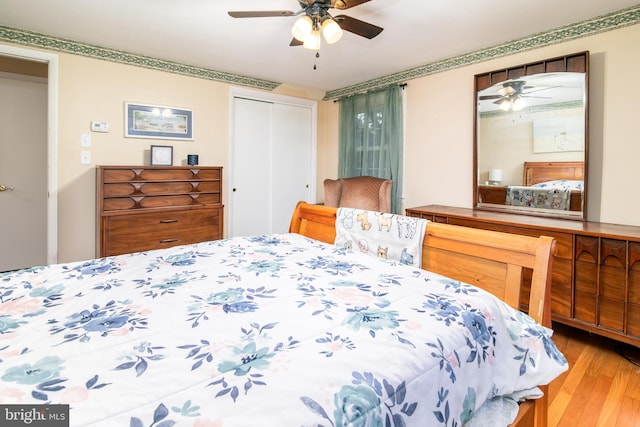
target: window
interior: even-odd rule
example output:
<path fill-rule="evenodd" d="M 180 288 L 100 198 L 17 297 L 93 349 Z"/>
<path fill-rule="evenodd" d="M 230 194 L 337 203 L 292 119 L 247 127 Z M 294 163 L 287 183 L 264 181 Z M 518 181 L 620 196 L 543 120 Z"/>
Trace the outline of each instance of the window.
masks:
<path fill-rule="evenodd" d="M 381 90 L 340 99 L 339 177 L 371 176 L 393 180 L 392 197 L 392 209 L 396 214 L 400 208 L 400 202 L 402 183 L 402 177 L 403 121 L 401 91 L 399 86 L 392 86 Z"/>
<path fill-rule="evenodd" d="M 355 165 L 355 169 L 356 175 L 367 175 L 379 177 L 390 177 L 391 175 L 389 168 L 388 155 L 388 147 L 382 144 L 382 132 L 384 117 L 383 111 L 378 109 L 367 114 L 363 112 L 356 114 L 355 123 L 356 128 L 355 135 L 355 148 L 356 152 Z"/>

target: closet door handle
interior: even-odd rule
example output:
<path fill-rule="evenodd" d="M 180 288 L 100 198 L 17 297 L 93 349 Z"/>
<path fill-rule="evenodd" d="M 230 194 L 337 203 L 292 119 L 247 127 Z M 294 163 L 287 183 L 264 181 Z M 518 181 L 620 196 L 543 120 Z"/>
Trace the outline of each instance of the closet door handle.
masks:
<path fill-rule="evenodd" d="M 166 219 L 164 220 L 160 220 L 160 223 L 174 223 L 179 221 L 176 219 Z"/>
<path fill-rule="evenodd" d="M 160 240 L 160 243 L 170 243 L 178 241 L 178 238 L 173 238 L 171 239 L 166 239 Z"/>

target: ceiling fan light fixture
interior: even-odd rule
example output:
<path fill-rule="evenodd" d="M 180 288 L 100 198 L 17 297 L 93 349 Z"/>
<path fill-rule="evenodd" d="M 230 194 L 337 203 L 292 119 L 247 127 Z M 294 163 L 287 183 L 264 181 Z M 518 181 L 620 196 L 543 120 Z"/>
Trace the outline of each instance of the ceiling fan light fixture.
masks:
<path fill-rule="evenodd" d="M 321 45 L 321 39 L 320 30 L 316 29 L 313 29 L 308 37 L 304 39 L 303 46 L 304 48 L 312 50 L 319 50 Z"/>
<path fill-rule="evenodd" d="M 290 29 L 293 38 L 288 45 L 297 46 L 303 45 L 308 48 L 317 50 L 321 47 L 319 39 L 323 36 L 328 44 L 333 44 L 340 40 L 344 31 L 369 39 L 376 37 L 382 32 L 383 28 L 347 15 L 339 15 L 334 18 L 329 14 L 330 9 L 348 9 L 368 2 L 371 0 L 298 0 L 301 9 L 297 11 L 289 10 L 260 10 L 228 11 L 228 15 L 234 18 L 290 17 L 294 16 L 298 17 Z"/>
<path fill-rule="evenodd" d="M 330 18 L 328 18 L 323 21 L 321 26 L 323 35 L 327 43 L 330 44 L 336 43 L 339 39 L 340 40 L 343 34 L 343 31 L 336 21 Z"/>
<path fill-rule="evenodd" d="M 511 108 L 511 101 L 507 98 L 505 98 L 498 103 L 500 110 L 505 111 L 509 111 Z"/>
<path fill-rule="evenodd" d="M 526 103 L 522 97 L 518 96 L 512 101 L 512 110 L 515 111 L 519 111 L 526 107 Z"/>
<path fill-rule="evenodd" d="M 313 21 L 308 15 L 304 15 L 296 20 L 291 30 L 293 37 L 302 42 L 303 42 L 311 35 L 313 28 Z"/>

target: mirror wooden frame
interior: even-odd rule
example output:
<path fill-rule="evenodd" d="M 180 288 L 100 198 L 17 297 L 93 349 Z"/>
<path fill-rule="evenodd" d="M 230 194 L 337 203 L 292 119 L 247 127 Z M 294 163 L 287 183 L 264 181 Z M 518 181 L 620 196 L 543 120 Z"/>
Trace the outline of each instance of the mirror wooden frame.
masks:
<path fill-rule="evenodd" d="M 547 216 L 586 221 L 587 215 L 587 199 L 588 145 L 589 135 L 588 122 L 589 54 L 588 50 L 576 53 L 497 70 L 475 75 L 474 80 L 474 144 L 473 148 L 474 162 L 473 185 L 473 203 L 474 209 L 481 210 L 506 212 L 524 215 Z M 523 210 L 517 209 L 506 205 L 481 203 L 479 195 L 479 173 L 478 166 L 479 144 L 479 114 L 478 107 L 479 103 L 478 96 L 479 92 L 496 84 L 509 80 L 546 73 L 558 73 L 560 72 L 576 72 L 585 74 L 584 113 L 584 169 L 582 201 L 582 215 L 571 215 L 561 212 L 536 212 L 534 208 Z"/>

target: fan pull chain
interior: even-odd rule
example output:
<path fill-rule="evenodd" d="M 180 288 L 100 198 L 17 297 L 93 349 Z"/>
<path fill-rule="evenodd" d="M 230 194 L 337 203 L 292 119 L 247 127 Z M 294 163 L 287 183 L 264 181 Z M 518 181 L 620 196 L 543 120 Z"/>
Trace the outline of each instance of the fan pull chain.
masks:
<path fill-rule="evenodd" d="M 315 59 L 316 57 L 316 60 L 313 67 L 313 70 L 316 70 L 317 68 L 317 61 L 320 56 L 318 51 L 317 53 L 316 51 Z"/>

